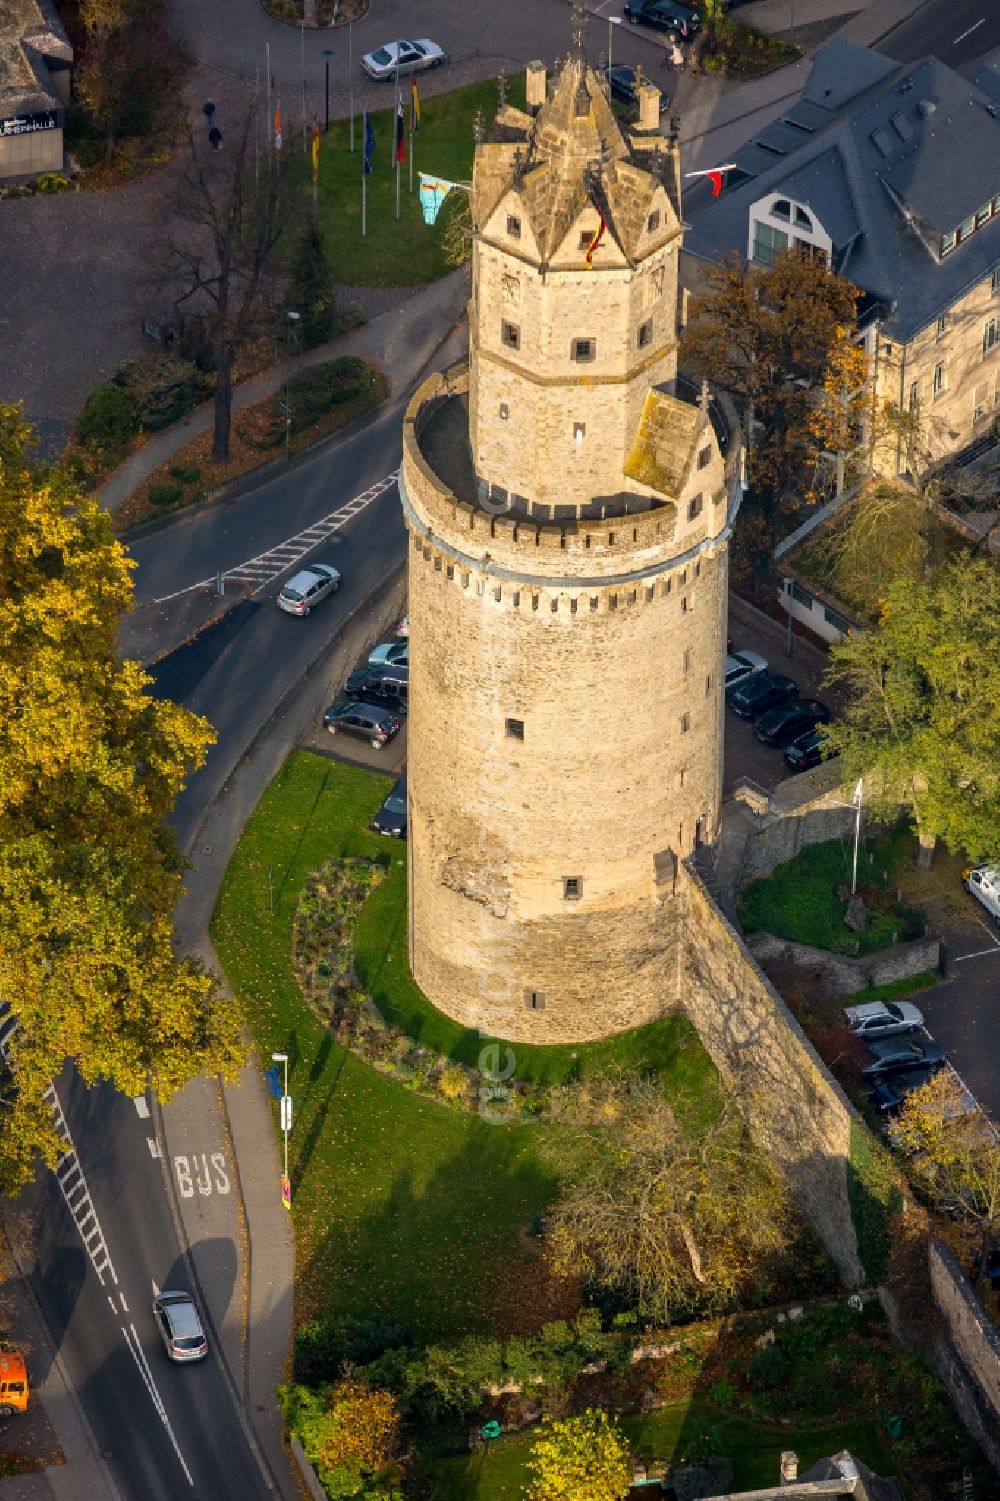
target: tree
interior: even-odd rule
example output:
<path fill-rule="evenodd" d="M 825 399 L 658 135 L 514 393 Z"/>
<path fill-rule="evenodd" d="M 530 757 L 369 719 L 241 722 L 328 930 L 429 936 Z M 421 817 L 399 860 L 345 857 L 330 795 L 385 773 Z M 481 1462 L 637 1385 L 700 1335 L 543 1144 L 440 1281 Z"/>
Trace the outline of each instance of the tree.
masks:
<path fill-rule="evenodd" d="M 61 473 L 36 467 L 26 458 L 34 436 L 16 407 L 0 407 L 0 911 L 0 996 L 18 1021 L 11 1039 L 12 1069 L 3 1093 L 5 1133 L 0 1182 L 11 1193 L 27 1182 L 39 1153 L 51 1164 L 62 1148 L 42 1093 L 70 1057 L 88 1085 L 104 1079 L 133 1096 L 151 1084 L 162 1100 L 203 1070 L 233 1072 L 242 1058 L 238 1018 L 196 962 L 173 955 L 171 916 L 180 893 L 182 861 L 164 821 L 188 775 L 202 763 L 213 732 L 204 720 L 149 694 L 150 677 L 135 663 L 119 661 L 115 633 L 131 597 L 130 560 L 112 536 L 108 517 L 94 498 L 80 494 Z"/>
<path fill-rule="evenodd" d="M 899 579 L 889 586 L 877 628 L 834 645 L 825 682 L 844 691 L 846 710 L 825 732 L 842 755 L 846 780 L 864 777 L 866 803 L 877 811 L 894 815 L 901 805 L 909 810 L 922 845 L 922 864 L 928 864 L 937 839 L 975 859 L 1000 860 L 1000 759 L 1000 574 L 990 562 L 963 555 L 927 579 Z"/>
<path fill-rule="evenodd" d="M 547 1145 L 564 1185 L 550 1215 L 551 1256 L 558 1272 L 583 1276 L 635 1299 L 651 1317 L 666 1318 L 691 1305 L 726 1306 L 787 1238 L 787 1190 L 779 1171 L 754 1149 L 735 1110 L 726 1111 L 699 1136 L 681 1126 L 655 1081 L 624 1072 L 597 1085 L 592 1118 L 553 1136 Z"/>
<path fill-rule="evenodd" d="M 333 287 L 333 274 L 324 237 L 315 212 L 311 212 L 305 220 L 293 257 L 291 305 L 300 314 L 299 329 L 303 348 L 308 349 L 332 339 L 335 323 L 335 301 Z"/>
<path fill-rule="evenodd" d="M 627 1444 L 619 1429 L 604 1411 L 589 1409 L 578 1415 L 561 1421 L 544 1419 L 529 1456 L 528 1465 L 532 1477 L 525 1492 L 528 1501 L 624 1501 L 634 1476 Z"/>
<path fill-rule="evenodd" d="M 318 1448 L 322 1463 L 332 1469 L 352 1462 L 362 1470 L 374 1473 L 382 1470 L 397 1458 L 400 1445 L 401 1417 L 395 1397 L 388 1391 L 379 1389 L 369 1390 L 364 1383 L 350 1377 L 333 1384 L 330 1396 L 331 1429 Z"/>
<path fill-rule="evenodd" d="M 959 1079 L 949 1070 L 941 1070 L 925 1085 L 907 1095 L 892 1130 L 895 1144 L 908 1155 L 908 1174 L 937 1210 L 976 1222 L 983 1228 L 983 1251 L 1000 1226 L 1000 1139 L 980 1108 L 969 1099 Z"/>
<path fill-rule="evenodd" d="M 827 586 L 835 596 L 865 618 L 875 615 L 891 584 L 898 579 L 916 579 L 922 576 L 926 539 L 926 508 L 922 497 L 905 484 L 872 483 L 834 512 L 809 539 L 810 570 L 815 567 L 816 582 Z"/>
<path fill-rule="evenodd" d="M 216 378 L 212 460 L 219 465 L 228 462 L 232 411 L 232 372 L 236 355 L 250 337 L 271 323 L 269 296 L 275 251 L 285 227 L 286 207 L 280 153 L 266 152 L 256 173 L 249 170 L 248 153 L 253 131 L 253 112 L 246 113 L 230 156 L 212 151 L 205 140 L 188 132 L 189 162 L 180 175 L 176 194 L 169 205 L 160 280 L 170 286 L 175 306 L 202 315 Z"/>
<path fill-rule="evenodd" d="M 74 77 L 77 97 L 96 124 L 105 131 L 107 148 L 110 152 L 120 136 L 142 136 L 156 129 L 169 111 L 176 108 L 189 59 L 165 31 L 163 0 L 85 0 L 80 10 L 87 34 L 86 50 Z"/>
<path fill-rule="evenodd" d="M 857 290 L 818 259 L 797 252 L 779 255 L 772 267 L 744 266 L 737 255 L 707 271 L 708 292 L 692 299 L 680 349 L 681 363 L 698 376 L 728 389 L 743 405 L 747 433 L 749 481 L 764 514 L 763 547 L 756 558 L 758 573 L 767 572 L 766 560 L 778 539 L 781 516 L 796 510 L 824 439 L 810 427 L 818 389 L 835 414 L 854 389 L 854 362 L 829 363 L 834 352 L 843 353 L 846 332 L 854 318 Z M 762 436 L 754 438 L 754 422 L 762 426 Z"/>

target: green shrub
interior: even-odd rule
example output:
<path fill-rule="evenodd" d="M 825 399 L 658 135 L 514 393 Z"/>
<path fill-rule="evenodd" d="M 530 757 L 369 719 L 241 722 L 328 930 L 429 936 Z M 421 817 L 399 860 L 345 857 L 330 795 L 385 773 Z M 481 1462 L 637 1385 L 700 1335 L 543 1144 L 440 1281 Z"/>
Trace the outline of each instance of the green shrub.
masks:
<path fill-rule="evenodd" d="M 201 470 L 197 466 L 181 465 L 173 465 L 170 469 L 171 476 L 185 485 L 196 485 L 201 477 Z"/>
<path fill-rule="evenodd" d="M 367 1365 L 388 1350 L 409 1345 L 410 1333 L 404 1323 L 376 1314 L 364 1318 L 344 1314 L 305 1323 L 296 1331 L 294 1351 L 294 1379 L 310 1387 L 333 1381 L 340 1375 L 345 1362 L 357 1365 Z"/>
<path fill-rule="evenodd" d="M 170 356 L 155 358 L 142 357 L 131 361 L 120 367 L 115 376 L 116 381 L 126 389 L 135 401 L 143 428 L 148 431 L 159 431 L 179 420 L 193 408 L 196 394 L 195 369 L 192 362 Z"/>
<path fill-rule="evenodd" d="M 881 1282 L 886 1277 L 893 1240 L 892 1223 L 902 1207 L 902 1195 L 895 1181 L 896 1170 L 890 1155 L 861 1123 L 851 1122 L 848 1168 L 848 1196 L 860 1258 L 867 1280 L 872 1283 Z"/>
<path fill-rule="evenodd" d="M 764 1346 L 756 1351 L 749 1363 L 747 1375 L 751 1386 L 762 1391 L 772 1390 L 784 1383 L 787 1377 L 790 1363 L 787 1353 L 775 1342 Z"/>
<path fill-rule="evenodd" d="M 177 503 L 183 495 L 183 486 L 175 481 L 171 480 L 156 483 L 150 486 L 147 496 L 149 503 L 155 507 L 168 507 Z"/>
<path fill-rule="evenodd" d="M 80 444 L 88 449 L 113 454 L 124 449 L 141 428 L 141 420 L 138 406 L 131 394 L 115 381 L 111 380 L 103 383 L 88 395 L 76 424 L 75 433 Z"/>
<path fill-rule="evenodd" d="M 53 172 L 44 172 L 37 177 L 35 185 L 38 192 L 44 194 L 53 194 L 67 190 L 70 186 L 69 180 L 60 174 Z"/>

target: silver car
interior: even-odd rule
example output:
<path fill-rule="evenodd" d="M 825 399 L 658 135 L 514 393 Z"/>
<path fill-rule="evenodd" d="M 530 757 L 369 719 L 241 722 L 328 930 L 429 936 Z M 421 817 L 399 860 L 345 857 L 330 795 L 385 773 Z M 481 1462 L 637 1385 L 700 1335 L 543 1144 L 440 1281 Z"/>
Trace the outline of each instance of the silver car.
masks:
<path fill-rule="evenodd" d="M 289 613 L 300 616 L 308 615 L 313 607 L 326 597 L 339 589 L 341 579 L 338 571 L 330 565 L 315 563 L 299 571 L 282 587 L 277 598 L 278 607 Z"/>
<path fill-rule="evenodd" d="M 425 38 L 414 41 L 399 40 L 387 43 L 362 57 L 362 65 L 368 76 L 377 81 L 390 80 L 398 74 L 409 74 L 438 66 L 447 60 L 447 55 L 439 45 L 429 39 Z"/>
<path fill-rule="evenodd" d="M 174 1362 L 185 1362 L 203 1359 L 207 1354 L 208 1348 L 207 1341 L 196 1306 L 189 1293 L 181 1291 L 163 1291 L 154 1298 L 153 1313 L 168 1356 Z"/>

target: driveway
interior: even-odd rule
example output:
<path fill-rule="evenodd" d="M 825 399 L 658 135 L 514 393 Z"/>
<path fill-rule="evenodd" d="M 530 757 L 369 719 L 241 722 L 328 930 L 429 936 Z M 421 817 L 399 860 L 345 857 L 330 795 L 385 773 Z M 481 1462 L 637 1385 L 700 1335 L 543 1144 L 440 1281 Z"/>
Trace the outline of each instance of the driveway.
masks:
<path fill-rule="evenodd" d="M 1000 1123 L 1000 1071 L 996 1065 L 1000 1054 L 1000 925 L 971 897 L 959 890 L 943 912 L 930 907 L 929 914 L 932 931 L 940 931 L 944 940 L 946 976 L 943 982 L 915 997 L 926 1018 L 927 1030 L 943 1048 L 968 1088 L 995 1120 Z"/>

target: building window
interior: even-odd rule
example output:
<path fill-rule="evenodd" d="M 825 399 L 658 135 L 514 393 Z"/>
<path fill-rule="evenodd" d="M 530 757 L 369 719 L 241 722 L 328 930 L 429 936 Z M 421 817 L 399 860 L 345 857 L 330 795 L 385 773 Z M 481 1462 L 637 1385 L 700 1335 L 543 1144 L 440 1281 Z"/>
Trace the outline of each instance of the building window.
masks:
<path fill-rule="evenodd" d="M 501 421 L 505 421 L 508 420 L 509 414 L 509 409 L 507 403 L 501 403 L 499 407 L 499 416 Z"/>
<path fill-rule="evenodd" d="M 507 718 L 505 724 L 506 736 L 523 742 L 524 738 L 524 721 L 513 718 Z"/>
<path fill-rule="evenodd" d="M 637 347 L 641 349 L 646 347 L 652 342 L 653 330 L 653 320 L 649 319 L 639 326 L 637 333 Z"/>
<path fill-rule="evenodd" d="M 985 224 L 990 219 L 992 210 L 990 202 L 986 202 L 976 213 L 976 227 L 978 228 Z"/>
<path fill-rule="evenodd" d="M 713 681 L 712 674 L 707 674 L 705 681 L 705 696 L 709 697 L 712 691 Z"/>
<path fill-rule="evenodd" d="M 525 990 L 524 997 L 526 1009 L 535 1010 L 535 1011 L 544 1009 L 545 1002 L 543 993 L 533 990 Z"/>
<path fill-rule="evenodd" d="M 585 251 L 589 250 L 597 232 L 596 230 L 584 230 L 580 232 L 579 243 L 579 248 Z"/>
<path fill-rule="evenodd" d="M 1000 270 L 996 270 L 992 273 L 991 280 L 991 295 L 997 295 L 1000 291 Z"/>
<path fill-rule="evenodd" d="M 686 676 L 690 672 L 691 660 L 691 652 L 690 648 L 685 648 L 683 655 L 683 672 Z"/>
<path fill-rule="evenodd" d="M 594 359 L 596 351 L 596 341 L 589 338 L 580 338 L 572 340 L 572 359 L 577 362 L 589 362 Z"/>
<path fill-rule="evenodd" d="M 699 451 L 697 459 L 697 468 L 700 470 L 708 466 L 711 460 L 712 452 L 711 445 L 707 445 Z"/>
<path fill-rule="evenodd" d="M 853 628 L 851 622 L 845 617 L 836 611 L 827 607 L 823 610 L 826 622 L 840 631 L 845 634 L 850 634 Z"/>
<path fill-rule="evenodd" d="M 961 224 L 958 231 L 959 240 L 963 241 L 972 235 L 976 226 L 976 220 L 974 215 L 965 219 Z"/>
<path fill-rule="evenodd" d="M 783 220 L 790 221 L 791 217 L 791 204 L 786 200 L 776 200 L 771 206 L 769 211 L 772 216 Z"/>
<path fill-rule="evenodd" d="M 574 441 L 578 444 L 582 444 L 584 438 L 586 433 L 586 427 L 585 423 L 579 422 L 574 422 L 573 427 L 573 433 Z"/>
<path fill-rule="evenodd" d="M 943 393 L 945 386 L 945 369 L 943 361 L 934 366 L 933 383 L 933 395 L 936 397 Z"/>
<path fill-rule="evenodd" d="M 689 501 L 687 512 L 689 522 L 696 520 L 701 513 L 703 508 L 703 496 L 699 493 Z"/>
<path fill-rule="evenodd" d="M 690 717 L 689 713 L 685 713 L 680 716 L 679 724 L 680 732 L 683 733 L 687 733 L 690 728 Z"/>
<path fill-rule="evenodd" d="M 755 220 L 753 226 L 754 236 L 752 258 L 768 266 L 774 264 L 780 254 L 789 248 L 789 235 L 783 231 Z"/>
<path fill-rule="evenodd" d="M 512 349 L 519 350 L 520 340 L 519 327 L 506 321 L 502 321 L 501 330 L 501 337 L 503 345 Z"/>
<path fill-rule="evenodd" d="M 687 769 L 683 767 L 679 769 L 677 776 L 677 785 L 681 790 L 685 785 Z"/>
<path fill-rule="evenodd" d="M 655 210 L 648 215 L 647 222 L 647 232 L 652 233 L 659 229 L 661 216 L 659 210 Z"/>
<path fill-rule="evenodd" d="M 919 380 L 913 380 L 910 385 L 909 392 L 909 408 L 911 412 L 916 410 L 919 405 Z"/>
<path fill-rule="evenodd" d="M 521 222 L 520 218 L 514 215 L 508 215 L 507 220 L 507 231 L 508 235 L 514 238 L 521 238 Z"/>
<path fill-rule="evenodd" d="M 984 327 L 983 340 L 983 352 L 984 356 L 994 348 L 1000 340 L 1000 320 L 995 317 L 987 321 Z"/>
<path fill-rule="evenodd" d="M 955 247 L 957 243 L 957 233 L 954 231 L 942 234 L 940 245 L 940 254 L 942 258 L 951 252 Z"/>
<path fill-rule="evenodd" d="M 796 205 L 794 217 L 796 225 L 812 231 L 814 226 L 810 216 L 803 210 Z"/>
<path fill-rule="evenodd" d="M 790 591 L 793 599 L 805 607 L 811 610 L 813 603 L 813 596 L 793 580 L 790 586 Z"/>
<path fill-rule="evenodd" d="M 582 883 L 580 877 L 570 877 L 568 878 L 563 878 L 563 894 L 564 900 L 578 900 L 581 895 L 581 889 Z"/>
<path fill-rule="evenodd" d="M 939 340 L 944 334 L 947 326 L 947 314 L 942 314 L 937 317 L 936 328 L 936 336 Z"/>

